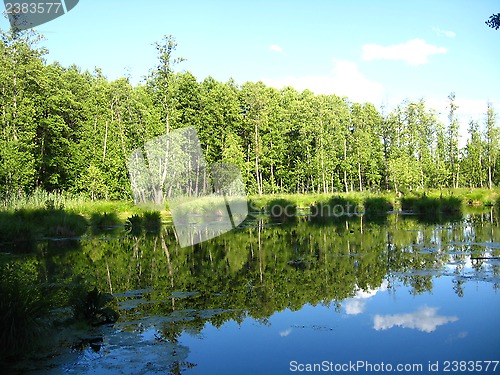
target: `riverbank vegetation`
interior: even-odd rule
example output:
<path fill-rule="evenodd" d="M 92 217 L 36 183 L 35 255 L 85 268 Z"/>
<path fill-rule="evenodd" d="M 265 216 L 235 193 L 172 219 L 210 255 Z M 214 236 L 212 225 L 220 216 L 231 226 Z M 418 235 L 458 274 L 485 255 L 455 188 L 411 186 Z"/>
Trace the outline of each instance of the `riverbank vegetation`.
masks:
<path fill-rule="evenodd" d="M 93 200 L 80 196 L 73 196 L 67 193 L 47 192 L 38 190 L 31 196 L 3 201 L 0 210 L 0 245 L 9 246 L 10 250 L 23 251 L 32 247 L 34 241 L 49 238 L 66 238 L 78 239 L 87 234 L 94 235 L 114 229 L 124 229 L 133 234 L 139 234 L 143 231 L 157 234 L 163 224 L 171 223 L 171 216 L 167 206 L 161 211 L 134 205 L 132 201 L 119 201 Z M 500 207 L 500 189 L 459 189 L 428 190 L 421 192 L 409 192 L 405 194 L 393 192 L 357 192 L 326 194 L 284 194 L 252 195 L 248 196 L 248 208 L 250 216 L 267 215 L 276 220 L 285 222 L 296 216 L 309 216 L 313 218 L 344 217 L 348 216 L 383 217 L 392 212 L 401 212 L 420 215 L 433 222 L 461 217 L 463 211 L 475 207 Z"/>

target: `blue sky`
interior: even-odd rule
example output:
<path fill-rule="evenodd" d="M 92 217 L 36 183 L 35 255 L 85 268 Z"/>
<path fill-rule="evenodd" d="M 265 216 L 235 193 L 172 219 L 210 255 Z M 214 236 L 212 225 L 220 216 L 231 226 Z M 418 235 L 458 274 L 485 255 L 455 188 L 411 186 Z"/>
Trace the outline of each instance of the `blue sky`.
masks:
<path fill-rule="evenodd" d="M 139 82 L 157 62 L 153 43 L 170 34 L 178 41 L 178 55 L 187 59 L 177 69 L 192 72 L 200 81 L 209 75 L 224 82 L 232 77 L 238 83 L 261 80 L 276 87 L 291 85 L 300 90 L 308 88 L 317 93 L 333 93 L 347 96 L 354 101 L 368 101 L 390 108 L 406 98 L 414 100 L 424 98 L 429 105 L 444 113 L 448 94 L 453 90 L 456 94 L 459 114 L 464 130 L 470 117 L 483 121 L 488 99 L 500 113 L 500 32 L 487 27 L 484 23 L 491 14 L 500 12 L 500 1 L 492 0 L 342 1 L 293 1 L 180 1 L 158 0 L 143 1 L 113 0 L 80 0 L 79 4 L 67 14 L 36 29 L 47 37 L 43 45 L 49 49 L 48 62 L 56 60 L 65 66 L 75 63 L 84 70 L 100 67 L 110 80 L 129 74 L 134 83 Z M 0 27 L 5 30 L 9 24 L 2 18 Z"/>

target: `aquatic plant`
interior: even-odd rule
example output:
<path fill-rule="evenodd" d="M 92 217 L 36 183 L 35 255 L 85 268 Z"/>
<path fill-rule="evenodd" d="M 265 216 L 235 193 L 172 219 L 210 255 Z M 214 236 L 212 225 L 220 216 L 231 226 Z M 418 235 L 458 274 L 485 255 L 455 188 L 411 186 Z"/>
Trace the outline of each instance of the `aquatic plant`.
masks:
<path fill-rule="evenodd" d="M 136 234 L 140 234 L 142 231 L 143 220 L 141 216 L 137 214 L 135 214 L 126 219 L 125 228 L 129 233 L 136 235 Z"/>
<path fill-rule="evenodd" d="M 388 211 L 391 211 L 393 208 L 393 204 L 386 199 L 382 197 L 368 197 L 363 201 L 364 211 L 366 215 L 381 215 L 386 216 Z"/>
<path fill-rule="evenodd" d="M 0 358 L 18 355 L 33 348 L 44 331 L 45 327 L 43 320 L 48 310 L 48 304 L 37 287 L 36 281 L 37 275 L 33 262 L 14 262 L 3 265 L 0 269 Z"/>
<path fill-rule="evenodd" d="M 112 227 L 117 225 L 119 221 L 115 213 L 109 213 L 105 212 L 103 213 L 93 213 L 90 218 L 90 225 L 93 233 L 99 233 Z"/>
<path fill-rule="evenodd" d="M 295 217 L 297 213 L 297 207 L 295 203 L 289 200 L 282 198 L 278 198 L 272 200 L 267 203 L 265 207 L 265 211 L 269 214 L 272 220 L 288 221 Z"/>
<path fill-rule="evenodd" d="M 100 292 L 96 287 L 89 291 L 82 293 L 78 290 L 73 298 L 72 305 L 75 320 L 84 320 L 92 326 L 96 326 L 104 324 L 110 324 L 114 323 L 118 320 L 119 316 L 118 312 L 106 305 L 115 298 L 111 295 L 112 294 Z"/>
<path fill-rule="evenodd" d="M 143 213 L 143 225 L 144 229 L 148 232 L 157 233 L 160 231 L 161 227 L 161 215 L 159 211 L 147 211 Z"/>

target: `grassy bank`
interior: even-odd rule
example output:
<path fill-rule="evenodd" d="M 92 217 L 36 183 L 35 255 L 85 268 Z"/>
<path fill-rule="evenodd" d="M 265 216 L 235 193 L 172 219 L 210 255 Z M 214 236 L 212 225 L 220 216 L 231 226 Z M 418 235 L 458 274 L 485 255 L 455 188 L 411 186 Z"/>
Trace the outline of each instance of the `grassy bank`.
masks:
<path fill-rule="evenodd" d="M 48 192 L 37 190 L 30 196 L 19 198 L 11 198 L 0 202 L 0 244 L 15 242 L 17 246 L 29 248 L 32 241 L 44 238 L 72 238 L 81 236 L 90 229 L 93 234 L 115 227 L 124 227 L 135 232 L 143 229 L 147 231 L 154 230 L 163 222 L 169 221 L 169 212 L 165 210 L 161 212 L 153 212 L 150 207 L 138 207 L 131 201 L 121 201 L 93 200 L 80 196 L 76 196 L 65 193 Z"/>
<path fill-rule="evenodd" d="M 424 214 L 439 211 L 446 213 L 465 206 L 476 206 L 474 207 L 500 205 L 500 188 L 490 189 L 468 189 L 460 188 L 455 189 L 430 190 L 419 192 L 413 192 L 405 194 L 397 194 L 393 192 L 358 192 L 327 194 L 283 194 L 259 196 L 255 195 L 249 197 L 250 211 L 270 211 L 274 204 L 278 204 L 284 206 L 288 204 L 299 210 L 309 210 L 313 207 L 321 205 L 323 207 L 339 205 L 344 207 L 348 205 L 356 208 L 357 212 L 374 213 L 380 213 L 390 211 L 410 211 Z"/>
<path fill-rule="evenodd" d="M 139 207 L 130 201 L 93 201 L 83 197 L 60 193 L 51 193 L 36 191 L 32 196 L 2 201 L 0 209 L 0 244 L 12 241 L 27 242 L 46 237 L 79 237 L 90 228 L 93 234 L 114 227 L 124 227 L 131 231 L 144 230 L 148 231 L 155 230 L 164 222 L 170 221 L 168 209 L 158 212 L 146 207 Z M 383 216 L 392 211 L 400 211 L 409 212 L 432 218 L 459 217 L 464 207 L 469 206 L 473 207 L 500 206 L 500 188 L 492 190 L 484 189 L 455 189 L 433 190 L 403 194 L 397 194 L 393 192 L 358 192 L 331 194 L 289 194 L 254 196 L 248 196 L 249 212 L 265 212 L 273 218 L 288 219 L 298 214 L 306 214 L 318 217 L 340 216 L 363 213 L 368 216 Z"/>

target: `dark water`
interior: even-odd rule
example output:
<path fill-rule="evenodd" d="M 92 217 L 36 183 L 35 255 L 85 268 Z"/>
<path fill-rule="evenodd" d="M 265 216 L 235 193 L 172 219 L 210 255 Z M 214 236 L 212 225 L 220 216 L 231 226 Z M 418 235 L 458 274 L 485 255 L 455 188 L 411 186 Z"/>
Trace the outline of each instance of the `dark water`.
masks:
<path fill-rule="evenodd" d="M 370 221 L 360 217 L 331 221 L 311 222 L 305 216 L 288 223 L 273 223 L 264 218 L 248 221 L 245 227 L 194 247 L 181 249 L 177 245 L 171 228 L 163 228 L 161 234 L 126 235 L 120 230 L 93 235 L 75 242 L 49 241 L 38 244 L 34 254 L 15 257 L 4 255 L 3 260 L 30 269 L 36 283 L 48 290 L 46 298 L 54 299 L 52 315 L 60 318 L 72 314 L 64 299 L 83 285 L 88 289 L 95 287 L 116 297 L 109 305 L 121 315 L 116 323 L 87 329 L 59 325 L 45 341 L 53 343 L 15 366 L 18 372 L 63 374 L 289 374 L 294 372 L 367 373 L 397 372 L 403 365 L 401 373 L 500 373 L 500 242 L 500 224 L 492 210 L 481 214 L 467 215 L 459 221 L 434 223 L 411 216 L 390 215 L 385 219 Z"/>

